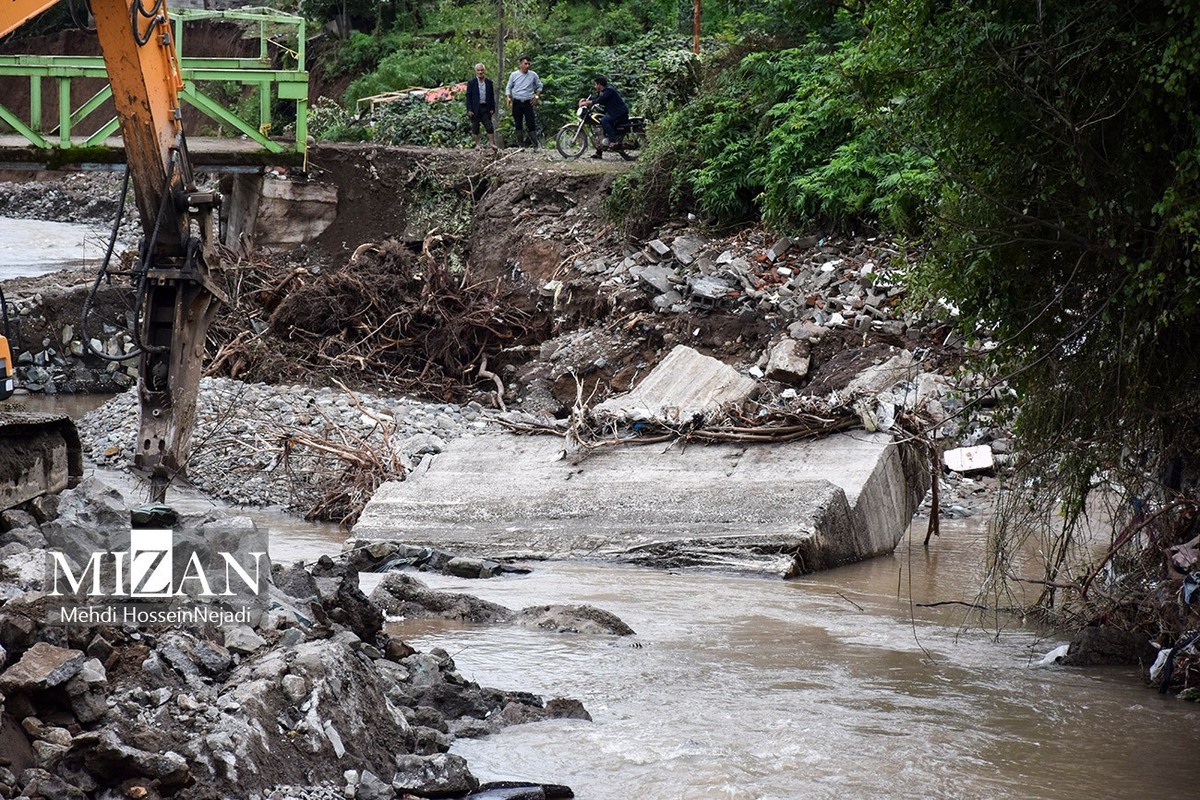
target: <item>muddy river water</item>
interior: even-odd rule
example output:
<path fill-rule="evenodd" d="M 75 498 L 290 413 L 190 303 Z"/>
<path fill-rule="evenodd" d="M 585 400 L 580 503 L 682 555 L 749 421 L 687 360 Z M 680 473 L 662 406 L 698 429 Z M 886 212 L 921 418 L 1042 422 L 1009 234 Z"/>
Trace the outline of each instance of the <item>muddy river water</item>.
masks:
<path fill-rule="evenodd" d="M 451 653 L 464 676 L 486 685 L 581 699 L 595 721 L 555 721 L 519 726 L 482 740 L 459 740 L 454 746 L 482 779 L 522 779 L 564 783 L 589 800 L 695 798 L 1123 798 L 1194 796 L 1200 775 L 1194 750 L 1200 742 L 1200 707 L 1148 690 L 1133 668 L 1075 669 L 1036 663 L 1063 640 L 1011 620 L 1003 633 L 964 623 L 971 612 L 964 605 L 916 605 L 974 601 L 984 538 L 981 520 L 947 523 L 928 552 L 904 542 L 894 555 L 792 581 L 689 572 L 666 572 L 589 563 L 540 563 L 530 575 L 475 581 L 426 574 L 421 578 L 437 588 L 468 592 L 513 607 L 552 603 L 590 603 L 616 613 L 638 632 L 633 639 L 549 633 L 516 628 L 421 622 L 393 624 L 392 629 L 423 651 L 438 646 Z M 332 531 L 275 530 L 275 558 L 306 555 L 336 544 Z M 368 591 L 378 576 L 363 576 Z"/>
<path fill-rule="evenodd" d="M 97 267 L 103 258 L 109 235 L 108 226 L 55 222 L 32 219 L 19 219 L 0 216 L 0 245 L 3 245 L 0 260 L 0 281 L 22 276 L 38 275 L 69 267 Z"/>
<path fill-rule="evenodd" d="M 965 605 L 920 606 L 916 604 L 972 602 L 980 580 L 985 524 L 968 520 L 946 525 L 928 552 L 904 542 L 894 555 L 792 581 L 689 572 L 677 573 L 585 563 L 539 563 L 530 575 L 473 582 L 429 574 L 423 578 L 437 588 L 465 591 L 513 607 L 552 603 L 589 603 L 616 613 L 638 633 L 633 639 L 557 634 L 506 627 L 394 622 L 392 629 L 420 649 L 445 648 L 466 677 L 486 685 L 581 699 L 595 721 L 555 721 L 518 726 L 482 740 L 460 740 L 454 746 L 481 779 L 525 779 L 569 784 L 584 800 L 762 798 L 1132 798 L 1200 795 L 1200 707 L 1146 689 L 1135 669 L 1080 669 L 1036 664 L 1061 639 L 1010 620 L 1003 634 L 977 626 Z M 313 526 L 268 513 L 259 517 L 272 531 L 272 556 L 283 562 L 340 550 L 342 537 L 331 527 Z M 11 245 L 16 226 L 0 219 L 0 230 Z M 367 591 L 378 576 L 363 576 Z"/>

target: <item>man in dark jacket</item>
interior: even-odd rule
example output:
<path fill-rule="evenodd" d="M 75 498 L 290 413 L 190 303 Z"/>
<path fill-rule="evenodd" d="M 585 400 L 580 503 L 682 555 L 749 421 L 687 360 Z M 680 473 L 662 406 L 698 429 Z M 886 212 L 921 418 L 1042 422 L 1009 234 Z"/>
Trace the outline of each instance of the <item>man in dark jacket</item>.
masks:
<path fill-rule="evenodd" d="M 628 109 L 626 103 L 618 92 L 608 85 L 607 77 L 599 75 L 594 78 L 594 96 L 580 101 L 581 106 L 588 107 L 595 105 L 601 105 L 605 112 L 600 121 L 605 137 L 601 142 L 601 148 L 591 157 L 596 158 L 603 158 L 603 148 L 620 143 L 620 138 L 617 134 L 616 127 L 628 123 Z"/>
<path fill-rule="evenodd" d="M 480 139 L 480 125 L 486 130 L 490 146 L 496 150 L 493 116 L 496 110 L 496 97 L 492 80 L 486 77 L 484 64 L 480 63 L 475 65 L 475 77 L 467 82 L 466 103 L 467 113 L 475 146 L 478 146 Z"/>

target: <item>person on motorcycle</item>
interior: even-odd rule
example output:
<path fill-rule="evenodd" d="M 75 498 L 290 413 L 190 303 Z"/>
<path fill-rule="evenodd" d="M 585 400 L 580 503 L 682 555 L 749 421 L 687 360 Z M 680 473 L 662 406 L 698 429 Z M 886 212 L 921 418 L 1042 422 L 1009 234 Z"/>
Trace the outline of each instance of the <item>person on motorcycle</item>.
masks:
<path fill-rule="evenodd" d="M 617 127 L 628 124 L 629 117 L 627 105 L 619 93 L 609 85 L 606 77 L 598 74 L 594 79 L 595 96 L 579 100 L 580 107 L 602 106 L 605 112 L 601 119 L 601 125 L 605 135 L 600 143 L 600 147 L 591 158 L 602 158 L 604 149 L 620 144 L 621 139 L 618 135 Z"/>

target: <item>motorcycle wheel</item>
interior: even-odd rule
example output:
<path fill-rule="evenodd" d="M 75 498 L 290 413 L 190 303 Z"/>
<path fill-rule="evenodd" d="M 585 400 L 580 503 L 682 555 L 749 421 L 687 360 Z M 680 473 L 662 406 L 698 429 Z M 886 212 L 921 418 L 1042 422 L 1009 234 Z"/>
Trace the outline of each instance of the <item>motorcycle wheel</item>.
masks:
<path fill-rule="evenodd" d="M 565 159 L 577 159 L 584 153 L 588 146 L 589 138 L 587 130 L 577 123 L 564 125 L 557 133 L 555 139 L 555 146 L 557 150 Z"/>
<path fill-rule="evenodd" d="M 623 141 L 624 146 L 626 150 L 639 150 L 644 149 L 646 142 L 644 134 L 635 132 L 626 135 Z"/>

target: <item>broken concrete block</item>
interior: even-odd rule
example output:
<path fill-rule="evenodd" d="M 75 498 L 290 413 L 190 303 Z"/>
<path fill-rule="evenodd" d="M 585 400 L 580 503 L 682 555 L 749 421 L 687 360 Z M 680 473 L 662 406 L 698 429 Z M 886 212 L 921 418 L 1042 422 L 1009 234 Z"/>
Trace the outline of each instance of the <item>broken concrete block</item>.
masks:
<path fill-rule="evenodd" d="M 648 242 L 647 245 L 655 255 L 661 258 L 665 258 L 671 254 L 671 248 L 659 239 L 655 239 Z"/>
<path fill-rule="evenodd" d="M 652 302 L 656 310 L 662 311 L 666 311 L 683 301 L 683 297 L 676 290 L 671 290 L 655 297 Z"/>
<path fill-rule="evenodd" d="M 699 276 L 689 278 L 687 283 L 689 291 L 692 297 L 714 302 L 726 298 L 735 287 L 727 280 L 713 276 Z"/>
<path fill-rule="evenodd" d="M 604 258 L 597 258 L 583 263 L 577 262 L 576 265 L 579 270 L 585 274 L 594 275 L 603 273 L 608 270 L 608 266 Z"/>
<path fill-rule="evenodd" d="M 792 240 L 788 237 L 784 236 L 775 242 L 766 254 L 769 261 L 773 263 L 786 253 L 792 244 Z"/>
<path fill-rule="evenodd" d="M 780 342 L 771 349 L 765 369 L 765 378 L 785 383 L 794 383 L 806 377 L 810 366 L 810 359 L 805 350 L 797 340 L 789 338 Z"/>
<path fill-rule="evenodd" d="M 947 468 L 952 471 L 964 474 L 991 470 L 994 466 L 992 449 L 986 445 L 981 445 L 970 447 L 958 448 L 946 451 L 943 455 L 943 461 Z"/>
<path fill-rule="evenodd" d="M 677 260 L 685 266 L 692 264 L 695 260 L 698 253 L 708 244 L 708 240 L 703 237 L 692 234 L 685 234 L 674 239 L 671 247 Z"/>
<path fill-rule="evenodd" d="M 413 793 L 425 796 L 454 796 L 466 794 L 478 789 L 479 782 L 469 770 L 465 759 L 455 754 L 438 753 L 430 756 L 400 755 L 396 757 L 397 772 L 393 776 L 392 787 L 402 793 Z"/>
<path fill-rule="evenodd" d="M 819 341 L 826 333 L 827 329 L 810 320 L 801 320 L 790 325 L 788 329 L 789 336 L 795 339 L 813 342 Z"/>
<path fill-rule="evenodd" d="M 251 653 L 266 645 L 266 641 L 249 627 L 244 625 L 225 628 L 225 648 L 230 651 L 246 654 Z"/>
<path fill-rule="evenodd" d="M 657 265 L 634 266 L 630 270 L 630 275 L 642 282 L 660 294 L 668 292 L 673 288 L 670 279 L 675 275 L 675 271 L 668 267 Z"/>
<path fill-rule="evenodd" d="M 902 381 L 911 379 L 915 369 L 912 354 L 905 350 L 900 350 L 898 354 L 883 363 L 865 369 L 848 384 L 845 391 L 847 395 L 862 394 L 877 394 Z"/>
<path fill-rule="evenodd" d="M 717 359 L 703 355 L 688 346 L 678 345 L 630 393 L 607 400 L 593 408 L 596 417 L 608 417 L 634 421 L 655 418 L 667 422 L 678 422 L 692 419 L 696 415 L 707 416 L 726 406 L 743 402 L 754 389 L 755 382 Z"/>
<path fill-rule="evenodd" d="M 699 565 L 783 576 L 820 569 L 891 551 L 910 523 L 913 510 L 927 489 L 929 472 L 919 459 L 907 459 L 889 435 L 856 431 L 807 442 L 784 442 L 767 446 L 736 443 L 697 445 L 598 448 L 579 461 L 564 456 L 559 437 L 488 434 L 461 441 L 434 460 L 430 469 L 404 480 L 385 483 L 372 499 L 354 529 L 362 540 L 384 537 L 475 554 L 581 553 L 662 567 Z M 382 606 L 381 588 L 409 577 L 397 572 L 388 574 L 371 599 Z M 410 617 L 413 603 L 387 609 Z"/>

